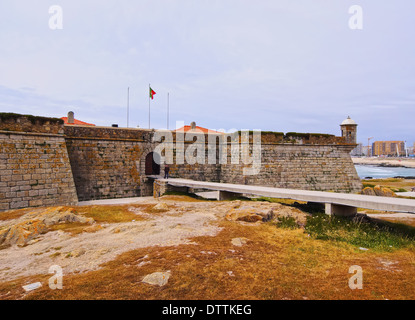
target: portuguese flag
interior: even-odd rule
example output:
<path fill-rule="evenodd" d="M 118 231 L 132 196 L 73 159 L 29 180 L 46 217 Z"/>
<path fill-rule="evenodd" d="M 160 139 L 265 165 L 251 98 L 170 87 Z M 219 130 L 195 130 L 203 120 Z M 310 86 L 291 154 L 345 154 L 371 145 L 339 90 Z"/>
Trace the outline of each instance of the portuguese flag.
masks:
<path fill-rule="evenodd" d="M 150 86 L 149 90 L 150 98 L 153 99 L 154 99 L 154 96 L 156 93 Z"/>

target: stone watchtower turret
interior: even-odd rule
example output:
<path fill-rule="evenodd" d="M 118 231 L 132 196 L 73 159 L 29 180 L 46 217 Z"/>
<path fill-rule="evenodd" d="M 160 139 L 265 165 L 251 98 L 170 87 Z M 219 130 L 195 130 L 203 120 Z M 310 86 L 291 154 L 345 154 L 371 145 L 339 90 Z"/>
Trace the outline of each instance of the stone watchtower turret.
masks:
<path fill-rule="evenodd" d="M 355 144 L 357 143 L 357 123 L 349 117 L 348 118 L 344 120 L 341 124 L 342 137 L 344 137 L 346 141 L 346 143 Z"/>

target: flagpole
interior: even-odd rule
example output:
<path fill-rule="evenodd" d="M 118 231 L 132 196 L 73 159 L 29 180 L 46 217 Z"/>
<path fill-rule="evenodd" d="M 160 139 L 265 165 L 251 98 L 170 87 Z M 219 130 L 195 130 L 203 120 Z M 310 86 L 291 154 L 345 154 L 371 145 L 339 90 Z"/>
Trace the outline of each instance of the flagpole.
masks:
<path fill-rule="evenodd" d="M 128 86 L 127 99 L 127 129 L 129 126 L 129 89 L 130 89 Z"/>
<path fill-rule="evenodd" d="M 151 93 L 150 95 L 151 88 L 151 84 L 149 84 L 149 130 L 151 128 L 150 125 L 150 97 Z"/>
<path fill-rule="evenodd" d="M 169 92 L 167 95 L 167 131 L 169 128 Z"/>

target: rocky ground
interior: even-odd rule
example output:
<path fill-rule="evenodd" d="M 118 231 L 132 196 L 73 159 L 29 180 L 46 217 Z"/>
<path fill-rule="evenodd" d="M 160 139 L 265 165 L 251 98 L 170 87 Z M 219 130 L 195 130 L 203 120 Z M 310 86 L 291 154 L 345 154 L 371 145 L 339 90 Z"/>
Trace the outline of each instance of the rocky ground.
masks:
<path fill-rule="evenodd" d="M 300 210 L 305 208 L 303 204 L 293 205 L 287 201 L 276 203 L 261 201 L 204 201 L 184 196 L 165 196 L 159 199 L 142 198 L 129 201 L 121 200 L 84 203 L 80 206 L 25 209 L 0 213 L 0 300 L 38 299 L 122 299 L 126 300 L 173 299 L 198 300 L 213 299 L 230 300 L 345 299 L 414 299 L 415 252 L 411 246 L 399 249 L 375 250 L 342 242 L 322 240 L 310 235 L 306 224 L 310 214 Z M 358 265 L 364 269 L 364 290 L 353 290 L 349 287 L 350 267 Z M 53 290 L 50 286 L 51 275 L 48 270 L 59 265 L 63 273 L 63 290 Z"/>
<path fill-rule="evenodd" d="M 134 215 L 128 221 L 119 223 L 103 221 L 98 222 L 84 214 L 85 207 L 77 208 L 60 207 L 29 209 L 5 213 L 0 225 L 0 281 L 8 281 L 21 277 L 45 273 L 53 265 L 58 265 L 64 269 L 66 274 L 96 270 L 104 263 L 110 261 L 122 253 L 139 248 L 159 246 L 171 246 L 191 243 L 191 238 L 202 236 L 215 236 L 221 229 L 216 222 L 223 220 L 239 221 L 245 223 L 253 224 L 272 220 L 282 216 L 293 216 L 300 225 L 305 223 L 307 214 L 295 208 L 273 203 L 230 201 L 221 202 L 191 201 L 184 197 L 164 197 L 158 200 L 150 198 L 144 203 L 125 205 L 125 210 Z M 78 233 L 71 232 L 73 225 L 77 227 Z M 112 206 L 107 206 L 110 211 Z"/>

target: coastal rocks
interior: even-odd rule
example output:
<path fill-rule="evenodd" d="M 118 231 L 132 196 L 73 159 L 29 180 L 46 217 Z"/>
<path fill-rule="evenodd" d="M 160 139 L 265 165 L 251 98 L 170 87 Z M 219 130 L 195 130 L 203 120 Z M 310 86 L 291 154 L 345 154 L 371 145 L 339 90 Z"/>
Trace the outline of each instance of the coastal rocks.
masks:
<path fill-rule="evenodd" d="M 262 209 L 249 206 L 242 206 L 240 207 L 231 209 L 227 214 L 225 218 L 230 221 L 234 221 L 255 222 L 260 221 L 265 222 L 269 221 L 274 218 L 274 213 L 272 209 Z"/>
<path fill-rule="evenodd" d="M 390 189 L 386 187 L 382 187 L 378 185 L 374 187 L 373 188 L 369 187 L 364 188 L 361 194 L 366 195 L 376 196 L 389 197 L 397 197 L 397 195 Z"/>
<path fill-rule="evenodd" d="M 372 196 L 376 196 L 376 194 L 373 188 L 369 187 L 365 187 L 362 191 L 361 194 L 366 195 Z"/>

